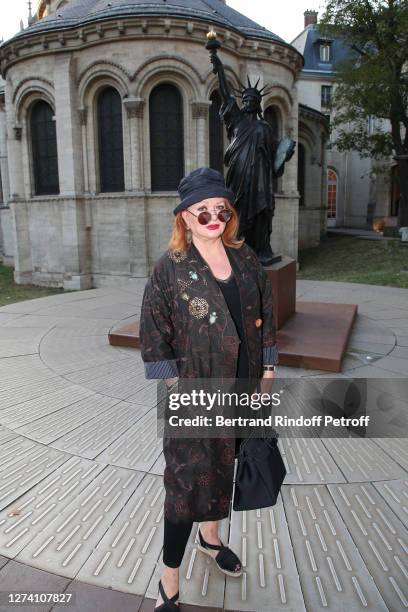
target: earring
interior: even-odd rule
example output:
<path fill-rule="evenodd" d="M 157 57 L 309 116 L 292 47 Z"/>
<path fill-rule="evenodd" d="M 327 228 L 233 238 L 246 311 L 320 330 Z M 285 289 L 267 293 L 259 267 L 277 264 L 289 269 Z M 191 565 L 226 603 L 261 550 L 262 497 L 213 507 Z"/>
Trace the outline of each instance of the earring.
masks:
<path fill-rule="evenodd" d="M 192 242 L 192 232 L 190 228 L 187 228 L 186 235 L 186 239 L 189 244 Z"/>

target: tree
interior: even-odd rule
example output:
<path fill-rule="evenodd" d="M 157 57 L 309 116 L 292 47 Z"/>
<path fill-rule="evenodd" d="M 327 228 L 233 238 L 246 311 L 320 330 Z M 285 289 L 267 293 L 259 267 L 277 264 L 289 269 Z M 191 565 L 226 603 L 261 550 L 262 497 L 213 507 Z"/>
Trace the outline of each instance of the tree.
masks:
<path fill-rule="evenodd" d="M 335 144 L 339 150 L 358 150 L 361 156 L 378 158 L 393 155 L 398 164 L 400 185 L 399 226 L 408 226 L 408 0 L 327 0 L 325 11 L 318 26 L 322 35 L 342 39 L 352 50 L 347 59 L 336 64 L 331 106 L 335 113 L 331 129 L 338 129 Z M 381 131 L 368 130 L 368 116 L 385 120 L 389 127 Z"/>

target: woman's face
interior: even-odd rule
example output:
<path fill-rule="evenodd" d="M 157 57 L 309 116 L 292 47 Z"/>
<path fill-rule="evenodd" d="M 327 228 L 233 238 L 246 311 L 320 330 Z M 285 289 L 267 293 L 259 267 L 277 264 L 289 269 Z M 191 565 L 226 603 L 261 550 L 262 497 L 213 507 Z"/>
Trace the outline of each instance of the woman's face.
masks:
<path fill-rule="evenodd" d="M 185 224 L 191 229 L 192 235 L 201 239 L 217 239 L 222 235 L 225 229 L 227 222 L 220 221 L 217 217 L 217 212 L 228 207 L 224 198 L 216 197 L 211 197 L 188 207 L 182 214 Z M 206 211 L 213 213 L 211 219 L 206 225 L 199 224 L 197 217 L 200 213 Z"/>

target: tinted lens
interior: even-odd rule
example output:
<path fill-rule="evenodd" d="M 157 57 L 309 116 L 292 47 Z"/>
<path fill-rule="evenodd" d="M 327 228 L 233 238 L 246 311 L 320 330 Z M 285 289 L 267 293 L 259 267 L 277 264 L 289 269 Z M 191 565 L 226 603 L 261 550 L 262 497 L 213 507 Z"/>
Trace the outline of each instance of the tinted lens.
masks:
<path fill-rule="evenodd" d="M 200 224 L 204 225 L 208 224 L 211 219 L 211 215 L 209 212 L 203 211 L 205 212 L 201 212 L 198 216 L 197 219 Z"/>
<path fill-rule="evenodd" d="M 221 221 L 225 222 L 229 221 L 232 215 L 231 211 L 227 210 L 229 209 L 223 209 L 225 210 L 221 210 L 218 214 L 218 219 Z"/>

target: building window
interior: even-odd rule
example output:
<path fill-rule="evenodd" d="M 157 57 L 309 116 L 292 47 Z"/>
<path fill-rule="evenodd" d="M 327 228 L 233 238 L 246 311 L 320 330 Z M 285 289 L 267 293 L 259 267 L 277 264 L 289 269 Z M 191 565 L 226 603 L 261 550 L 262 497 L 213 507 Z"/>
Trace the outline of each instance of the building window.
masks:
<path fill-rule="evenodd" d="M 183 120 L 183 108 L 181 94 L 175 86 L 166 83 L 156 86 L 151 93 L 149 103 L 150 129 L 151 180 L 152 191 L 176 191 L 179 183 L 184 174 Z"/>
<path fill-rule="evenodd" d="M 34 187 L 35 195 L 47 195 L 59 193 L 59 181 L 56 130 L 56 126 L 52 108 L 47 102 L 40 100 L 32 106 L 30 126 L 31 132 L 33 163 Z"/>
<path fill-rule="evenodd" d="M 264 119 L 268 122 L 272 129 L 273 133 L 273 137 L 276 142 L 280 141 L 279 140 L 279 123 L 278 114 L 276 110 L 273 106 L 270 106 L 265 109 L 264 115 Z M 278 192 L 278 178 L 273 177 L 273 189 L 275 193 Z"/>
<path fill-rule="evenodd" d="M 210 96 L 211 104 L 209 112 L 209 129 L 210 161 L 210 167 L 224 173 L 224 137 L 223 124 L 219 114 L 222 102 L 218 91 L 214 90 Z"/>
<path fill-rule="evenodd" d="M 332 86 L 330 85 L 322 85 L 321 88 L 321 107 L 323 108 L 327 108 L 330 106 L 332 94 Z"/>
<path fill-rule="evenodd" d="M 320 47 L 320 61 L 325 62 L 330 62 L 330 45 L 328 44 L 321 44 Z"/>
<path fill-rule="evenodd" d="M 305 149 L 303 144 L 298 143 L 298 171 L 297 182 L 299 195 L 300 197 L 299 202 L 299 206 L 304 207 L 305 205 Z"/>
<path fill-rule="evenodd" d="M 124 185 L 123 133 L 122 114 L 122 103 L 120 95 L 114 87 L 108 87 L 99 94 L 97 104 L 99 151 L 99 160 L 100 192 L 107 192 L 124 191 Z"/>
<path fill-rule="evenodd" d="M 337 176 L 336 172 L 332 169 L 328 169 L 327 174 L 327 198 L 328 206 L 327 219 L 336 219 L 337 199 Z"/>

